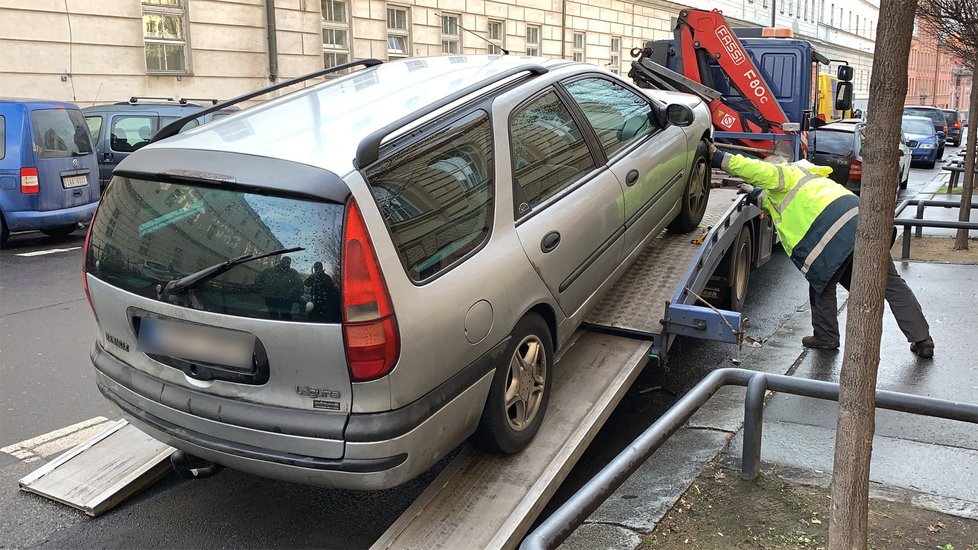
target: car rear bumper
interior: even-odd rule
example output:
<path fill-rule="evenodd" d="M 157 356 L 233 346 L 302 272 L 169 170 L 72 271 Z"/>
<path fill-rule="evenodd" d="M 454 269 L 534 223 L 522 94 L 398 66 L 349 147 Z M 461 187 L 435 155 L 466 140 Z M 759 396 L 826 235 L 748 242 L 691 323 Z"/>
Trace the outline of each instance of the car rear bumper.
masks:
<path fill-rule="evenodd" d="M 196 404 L 190 398 L 186 401 L 189 411 L 180 410 L 182 404 L 159 402 L 166 390 L 148 392 L 140 379 L 147 377 L 104 350 L 97 342 L 91 353 L 99 389 L 135 426 L 162 442 L 204 459 L 256 475 L 310 485 L 347 489 L 378 490 L 393 487 L 418 476 L 472 433 L 481 415 L 493 372 L 476 369 L 473 382 L 433 411 L 431 401 L 419 400 L 421 407 L 409 407 L 383 413 L 352 414 L 346 424 L 347 438 L 337 440 L 290 433 L 306 423 L 301 419 L 294 423 L 282 417 L 276 431 L 246 427 L 204 417 L 192 412 L 197 407 L 212 409 L 221 400 L 232 406 L 250 406 L 239 401 L 202 394 L 196 395 L 216 402 Z M 343 445 L 342 457 L 336 458 L 336 443 Z M 263 416 L 262 406 L 254 405 L 256 417 Z M 296 411 L 296 417 L 307 415 L 310 411 Z M 163 383 L 152 378 L 154 385 Z"/>
<path fill-rule="evenodd" d="M 10 231 L 22 231 L 51 229 L 81 222 L 87 223 L 91 220 L 98 205 L 98 201 L 87 204 L 69 208 L 47 211 L 7 211 L 2 214 Z"/>

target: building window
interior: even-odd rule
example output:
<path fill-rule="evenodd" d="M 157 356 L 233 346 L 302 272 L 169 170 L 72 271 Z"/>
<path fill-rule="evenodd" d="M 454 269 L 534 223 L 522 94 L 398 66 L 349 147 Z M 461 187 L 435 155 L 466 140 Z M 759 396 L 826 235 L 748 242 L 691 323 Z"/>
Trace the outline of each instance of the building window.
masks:
<path fill-rule="evenodd" d="M 573 35 L 573 57 L 574 61 L 583 62 L 585 58 L 585 54 L 584 50 L 585 46 L 585 34 L 575 32 Z"/>
<path fill-rule="evenodd" d="M 188 73 L 186 22 L 186 9 L 183 0 L 142 0 L 142 15 L 147 73 L 151 74 L 168 73 L 183 74 Z"/>
<path fill-rule="evenodd" d="M 859 34 L 860 20 L 858 13 L 855 18 L 856 23 L 855 24 L 855 33 L 858 34 Z"/>
<path fill-rule="evenodd" d="M 408 23 L 408 10 L 405 8 L 393 7 L 388 7 L 387 12 L 388 58 L 395 58 L 406 57 L 410 55 L 410 37 Z"/>
<path fill-rule="evenodd" d="M 456 15 L 441 15 L 442 23 L 441 28 L 442 54 L 460 54 L 459 17 Z"/>
<path fill-rule="evenodd" d="M 834 4 L 835 3 L 831 4 L 830 19 L 829 24 L 830 26 L 834 26 Z"/>
<path fill-rule="evenodd" d="M 501 55 L 505 46 L 504 42 L 505 32 L 504 22 L 496 20 L 489 20 L 488 25 L 488 41 L 489 39 L 488 53 L 494 55 Z"/>
<path fill-rule="evenodd" d="M 350 62 L 349 19 L 346 0 L 321 0 L 321 22 L 323 45 L 324 66 L 327 68 Z"/>
<path fill-rule="evenodd" d="M 621 37 L 612 37 L 611 42 L 610 69 L 613 74 L 620 74 L 621 58 Z"/>
<path fill-rule="evenodd" d="M 526 55 L 531 56 L 540 56 L 540 26 L 530 26 L 528 25 L 526 29 Z"/>

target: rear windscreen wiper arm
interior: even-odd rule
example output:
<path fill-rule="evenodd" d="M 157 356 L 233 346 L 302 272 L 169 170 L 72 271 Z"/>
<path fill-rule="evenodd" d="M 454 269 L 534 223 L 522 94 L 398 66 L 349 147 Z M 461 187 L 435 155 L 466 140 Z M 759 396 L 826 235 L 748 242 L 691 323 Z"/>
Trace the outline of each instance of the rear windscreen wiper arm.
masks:
<path fill-rule="evenodd" d="M 291 248 L 284 248 L 261 254 L 248 254 L 229 259 L 178 279 L 172 280 L 163 284 L 157 285 L 157 293 L 162 296 L 175 294 L 186 290 L 196 285 L 216 277 L 241 264 L 268 257 L 305 250 L 303 247 L 293 247 Z"/>

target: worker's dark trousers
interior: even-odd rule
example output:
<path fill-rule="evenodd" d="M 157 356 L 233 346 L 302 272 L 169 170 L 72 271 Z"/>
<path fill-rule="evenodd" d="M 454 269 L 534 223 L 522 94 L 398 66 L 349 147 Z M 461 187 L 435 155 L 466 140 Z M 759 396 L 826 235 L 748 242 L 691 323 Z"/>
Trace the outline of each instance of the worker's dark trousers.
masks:
<path fill-rule="evenodd" d="M 929 337 L 929 326 L 924 316 L 920 305 L 912 291 L 896 270 L 892 260 L 889 263 L 885 293 L 885 298 L 901 330 L 909 342 L 918 342 Z M 849 291 L 851 282 L 852 256 L 847 261 L 830 281 L 823 292 L 818 295 L 810 285 L 809 290 L 814 335 L 817 339 L 834 342 L 840 341 L 836 292 L 836 284 L 840 284 Z"/>

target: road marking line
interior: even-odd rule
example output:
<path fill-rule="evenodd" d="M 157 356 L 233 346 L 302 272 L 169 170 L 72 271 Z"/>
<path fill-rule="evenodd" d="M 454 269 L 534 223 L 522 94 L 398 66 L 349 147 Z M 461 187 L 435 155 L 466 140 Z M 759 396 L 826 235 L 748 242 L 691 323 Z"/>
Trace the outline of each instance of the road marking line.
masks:
<path fill-rule="evenodd" d="M 104 430 L 110 421 L 106 417 L 99 416 L 57 430 L 4 447 L 0 451 L 11 455 L 27 463 L 36 461 L 61 452 L 78 444 Z"/>
<path fill-rule="evenodd" d="M 79 246 L 74 247 L 66 248 L 57 248 L 53 249 L 30 252 L 16 254 L 17 256 L 26 257 L 31 257 L 64 252 L 76 250 L 82 248 Z"/>

